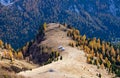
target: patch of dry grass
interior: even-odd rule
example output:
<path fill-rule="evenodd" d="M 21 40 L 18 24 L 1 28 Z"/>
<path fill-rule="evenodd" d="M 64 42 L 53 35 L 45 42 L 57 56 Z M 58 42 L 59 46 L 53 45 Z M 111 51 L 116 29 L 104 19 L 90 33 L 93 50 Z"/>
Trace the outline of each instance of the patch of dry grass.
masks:
<path fill-rule="evenodd" d="M 18 75 L 20 76 L 15 75 L 15 73 L 10 73 L 12 72 L 5 71 L 1 69 L 0 70 L 0 78 L 25 78 L 25 77 Z"/>

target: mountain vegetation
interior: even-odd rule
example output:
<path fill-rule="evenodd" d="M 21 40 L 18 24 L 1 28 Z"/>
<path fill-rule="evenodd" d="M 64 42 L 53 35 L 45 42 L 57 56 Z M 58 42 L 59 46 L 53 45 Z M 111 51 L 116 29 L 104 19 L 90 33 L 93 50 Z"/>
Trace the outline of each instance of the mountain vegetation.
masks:
<path fill-rule="evenodd" d="M 63 56 L 61 56 L 60 52 L 52 47 L 45 44 L 43 46 L 42 42 L 46 40 L 46 33 L 48 32 L 47 29 L 48 28 L 47 23 L 44 23 L 39 29 L 37 34 L 35 38 L 29 42 L 26 43 L 26 45 L 19 49 L 15 51 L 11 46 L 10 44 L 4 43 L 1 39 L 0 42 L 0 62 L 3 60 L 3 61 L 7 59 L 7 62 L 9 59 L 9 64 L 8 62 L 5 66 L 4 64 L 2 65 L 0 64 L 0 71 L 1 69 L 0 77 L 7 78 L 16 78 L 18 77 L 13 73 L 17 73 L 21 71 L 30 70 L 32 70 L 26 67 L 25 67 L 23 63 L 24 63 L 28 66 L 29 65 L 25 63 L 27 62 L 33 64 L 39 64 L 40 66 L 48 64 L 54 62 L 52 61 L 62 60 L 64 59 Z M 116 75 L 116 77 L 120 77 L 120 50 L 119 46 L 115 46 L 110 43 L 111 42 L 106 42 L 102 40 L 99 38 L 89 38 L 85 35 L 81 35 L 80 31 L 69 25 L 65 24 L 64 23 L 64 27 L 68 27 L 67 28 L 62 30 L 61 26 L 62 25 L 58 24 L 58 28 L 65 32 L 68 37 L 72 39 L 73 40 L 69 42 L 69 46 L 76 48 L 77 48 L 80 50 L 84 50 L 86 58 L 87 58 L 86 62 L 90 64 L 97 65 L 97 68 L 106 69 L 110 75 L 110 73 L 115 73 Z M 23 66 L 19 67 L 14 65 L 20 65 L 18 63 L 20 63 L 21 60 L 26 61 L 21 64 Z M 103 76 L 99 73 L 100 74 L 95 74 L 99 77 Z M 16 60 L 19 60 L 19 62 L 16 64 Z M 25 78 L 21 76 L 20 76 L 18 78 Z M 48 30 L 52 30 L 54 29 L 50 29 Z M 6 72 L 8 69 L 8 73 Z M 49 44 L 52 45 L 54 44 Z M 57 30 L 56 32 L 58 32 Z M 53 32 L 52 34 L 54 34 Z"/>
<path fill-rule="evenodd" d="M 18 62 L 16 61 L 19 61 L 17 60 L 22 61 L 23 57 L 23 56 L 22 52 L 17 52 L 12 48 L 10 44 L 4 43 L 1 39 L 0 42 L 0 78 L 25 78 L 22 76 L 18 76 L 14 73 L 17 73 L 24 70 L 28 70 L 30 68 L 28 67 L 24 67 L 27 66 L 22 63 Z M 22 64 L 23 66 L 20 65 Z"/>
<path fill-rule="evenodd" d="M 106 0 L 108 1 L 100 0 L 93 1 L 89 0 L 46 0 L 10 0 L 7 2 L 11 4 L 7 5 L 4 5 L 3 2 L 5 0 L 1 0 L 0 3 L 0 39 L 1 39 L 5 42 L 9 43 L 16 49 L 21 47 L 27 42 L 34 38 L 39 28 L 39 26 L 45 22 L 49 23 L 52 22 L 66 23 L 73 26 L 78 29 L 80 30 L 82 35 L 86 33 L 87 37 L 93 37 L 100 38 L 103 40 L 111 41 L 116 38 L 118 38 L 120 37 L 119 33 L 120 35 L 119 29 L 120 31 L 120 5 L 119 7 L 120 1 L 118 0 Z"/>
<path fill-rule="evenodd" d="M 32 71 L 20 72 L 21 75 L 26 76 L 26 75 L 33 78 L 34 78 L 34 74 L 38 76 L 38 78 L 41 77 L 46 77 L 48 78 L 52 75 L 47 73 L 50 71 L 48 70 L 52 70 L 53 72 L 52 74 L 56 74 L 55 78 L 56 77 L 62 73 L 63 77 L 64 75 L 65 74 L 69 72 L 68 77 L 72 77 L 72 74 L 76 76 L 74 77 L 83 77 L 85 74 L 85 77 L 94 77 L 103 78 L 101 77 L 108 78 L 106 77 L 111 78 L 116 74 L 116 78 L 118 76 L 119 78 L 119 73 L 120 69 L 119 66 L 120 61 L 119 60 L 120 50 L 115 47 L 109 42 L 102 41 L 101 39 L 93 38 L 89 38 L 85 35 L 81 35 L 79 30 L 75 29 L 74 26 L 72 28 L 70 25 L 64 24 L 65 25 L 57 24 L 53 23 L 49 24 L 44 23 L 42 26 L 40 26 L 39 32 L 36 37 L 35 39 L 28 43 L 21 49 L 20 49 L 25 57 L 26 60 L 27 58 L 29 63 L 30 62 L 36 63 L 42 65 L 34 70 L 34 68 Z M 57 51 L 59 47 L 60 46 L 64 46 L 65 50 L 61 52 Z M 30 75 L 26 73 L 31 73 L 31 75 L 29 76 Z M 41 73 L 41 74 L 35 74 L 37 73 Z M 43 72 L 47 72 L 46 73 L 42 73 Z M 52 62 L 55 61 L 57 62 Z M 94 65 L 89 65 L 92 64 Z M 65 78 L 67 77 L 67 75 L 66 76 Z M 84 75 L 83 73 L 84 71 Z"/>
<path fill-rule="evenodd" d="M 4 50 L 2 51 L 0 56 L 2 61 L 2 59 L 8 59 L 12 61 L 10 62 L 13 62 L 15 58 L 16 59 L 23 59 L 23 55 L 22 52 L 18 51 L 20 52 L 14 50 L 11 46 L 10 44 L 4 43 L 1 39 L 0 42 L 0 49 Z"/>
<path fill-rule="evenodd" d="M 86 35 L 84 35 L 82 36 L 79 31 L 80 30 L 78 30 L 74 28 L 70 28 L 67 34 L 67 36 L 71 37 L 74 41 L 75 42 L 70 42 L 69 45 L 73 47 L 76 47 L 80 49 L 84 50 L 84 51 L 86 54 L 87 59 L 87 63 L 93 64 L 98 66 L 98 68 L 102 68 L 108 70 L 109 73 L 111 73 L 111 72 L 116 74 L 116 76 L 120 76 L 120 48 L 117 48 L 113 46 L 110 42 L 106 42 L 101 40 L 98 38 L 98 39 L 94 37 L 95 38 L 87 38 Z"/>

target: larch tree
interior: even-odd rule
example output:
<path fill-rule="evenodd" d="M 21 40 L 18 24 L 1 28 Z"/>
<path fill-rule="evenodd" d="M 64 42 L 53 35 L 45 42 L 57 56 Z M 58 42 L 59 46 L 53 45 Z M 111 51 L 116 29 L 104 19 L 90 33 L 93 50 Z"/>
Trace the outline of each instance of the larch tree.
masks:
<path fill-rule="evenodd" d="M 102 60 L 103 58 L 103 56 L 100 52 L 99 58 Z"/>
<path fill-rule="evenodd" d="M 103 70 L 105 67 L 103 62 L 100 66 Z"/>
<path fill-rule="evenodd" d="M 98 50 L 99 48 L 100 50 L 101 46 L 100 39 L 97 39 L 96 45 Z"/>
<path fill-rule="evenodd" d="M 18 59 L 16 58 L 18 58 L 17 52 L 14 52 L 14 58 Z"/>
<path fill-rule="evenodd" d="M 90 63 L 91 61 L 90 57 L 87 57 L 87 63 Z"/>
<path fill-rule="evenodd" d="M 9 51 L 9 56 L 12 63 L 13 60 L 13 53 L 10 49 Z"/>
<path fill-rule="evenodd" d="M 45 32 L 47 27 L 46 21 L 43 25 L 43 28 Z"/>
<path fill-rule="evenodd" d="M 107 63 L 108 62 L 108 58 L 106 56 L 105 58 L 105 62 Z"/>
<path fill-rule="evenodd" d="M 110 70 L 111 64 L 111 62 L 109 61 L 107 61 L 107 66 Z"/>
<path fill-rule="evenodd" d="M 91 41 L 89 42 L 89 46 L 92 50 L 93 49 L 93 45 L 94 45 L 93 41 Z"/>
<path fill-rule="evenodd" d="M 120 55 L 117 55 L 117 62 L 120 62 Z"/>
<path fill-rule="evenodd" d="M 68 30 L 67 32 L 67 36 L 69 36 L 70 38 L 71 34 L 71 30 Z"/>
<path fill-rule="evenodd" d="M 116 53 L 112 45 L 111 48 L 111 54 L 114 58 L 116 55 Z"/>
<path fill-rule="evenodd" d="M 23 59 L 23 55 L 21 51 L 19 51 L 18 54 L 18 59 Z"/>
<path fill-rule="evenodd" d="M 98 37 L 97 42 L 100 43 L 100 39 Z"/>
<path fill-rule="evenodd" d="M 116 61 L 116 59 L 112 56 L 111 58 L 113 63 L 117 62 Z"/>
<path fill-rule="evenodd" d="M 105 55 L 105 46 L 103 42 L 102 45 L 102 54 Z"/>
<path fill-rule="evenodd" d="M 3 45 L 3 41 L 1 39 L 0 41 L 0 47 L 4 46 Z"/>
<path fill-rule="evenodd" d="M 86 39 L 86 35 L 85 36 L 84 34 L 82 38 L 84 42 Z"/>
<path fill-rule="evenodd" d="M 78 31 L 76 28 L 75 33 L 76 35 L 80 35 L 79 29 Z"/>
<path fill-rule="evenodd" d="M 99 60 L 97 59 L 96 58 L 95 63 L 98 67 L 100 64 L 99 65 Z"/>
<path fill-rule="evenodd" d="M 99 52 L 96 52 L 96 57 L 99 58 L 99 54 L 100 56 Z"/>
<path fill-rule="evenodd" d="M 90 48 L 86 46 L 86 52 L 89 53 L 90 52 Z"/>

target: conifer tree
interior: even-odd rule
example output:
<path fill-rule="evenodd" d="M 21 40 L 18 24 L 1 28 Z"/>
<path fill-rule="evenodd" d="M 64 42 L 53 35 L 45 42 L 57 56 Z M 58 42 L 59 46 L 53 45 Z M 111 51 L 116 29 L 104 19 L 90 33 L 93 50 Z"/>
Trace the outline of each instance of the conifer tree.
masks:
<path fill-rule="evenodd" d="M 105 46 L 103 42 L 102 45 L 102 54 L 105 55 Z"/>
<path fill-rule="evenodd" d="M 21 51 L 19 51 L 18 54 L 18 59 L 23 59 L 23 55 Z"/>
<path fill-rule="evenodd" d="M 86 39 L 86 35 L 85 36 L 84 34 L 82 38 L 84 42 Z"/>
<path fill-rule="evenodd" d="M 96 58 L 95 63 L 98 67 L 100 64 L 99 65 L 99 60 L 97 59 Z"/>
<path fill-rule="evenodd" d="M 97 44 L 96 42 L 97 49 L 100 49 L 101 47 L 100 39 L 97 39 Z"/>
<path fill-rule="evenodd" d="M 109 61 L 107 61 L 107 66 L 110 70 L 111 64 L 111 62 Z"/>
<path fill-rule="evenodd" d="M 89 44 L 89 46 L 92 50 L 93 48 L 93 41 L 90 41 Z"/>
<path fill-rule="evenodd" d="M 4 46 L 3 45 L 3 41 L 1 39 L 0 41 L 0 47 Z"/>
<path fill-rule="evenodd" d="M 75 33 L 76 35 L 80 35 L 79 29 L 78 31 L 76 28 Z"/>
<path fill-rule="evenodd" d="M 90 57 L 88 55 L 87 59 L 87 63 L 90 63 L 91 61 Z"/>
<path fill-rule="evenodd" d="M 14 58 L 18 59 L 16 58 L 18 58 L 17 52 L 14 52 Z"/>
<path fill-rule="evenodd" d="M 111 54 L 114 58 L 116 55 L 116 53 L 112 45 L 111 48 Z"/>
<path fill-rule="evenodd" d="M 105 68 L 105 67 L 103 63 L 99 66 L 103 69 Z"/>
<path fill-rule="evenodd" d="M 117 55 L 117 61 L 120 62 L 120 55 Z"/>
<path fill-rule="evenodd" d="M 43 25 L 43 28 L 45 32 L 47 27 L 46 21 Z"/>
<path fill-rule="evenodd" d="M 108 58 L 106 56 L 105 58 L 105 62 L 107 63 L 108 62 Z"/>

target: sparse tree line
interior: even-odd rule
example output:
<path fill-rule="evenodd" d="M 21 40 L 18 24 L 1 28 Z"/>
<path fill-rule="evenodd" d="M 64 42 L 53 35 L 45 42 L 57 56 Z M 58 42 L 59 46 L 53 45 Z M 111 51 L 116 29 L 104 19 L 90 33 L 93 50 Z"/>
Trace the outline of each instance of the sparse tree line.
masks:
<path fill-rule="evenodd" d="M 70 46 L 79 48 L 80 49 L 84 50 L 84 51 L 86 54 L 87 59 L 87 63 L 93 64 L 98 66 L 99 69 L 99 67 L 107 69 L 109 72 L 109 73 L 113 72 L 111 73 L 116 73 L 117 76 L 120 76 L 120 49 L 118 48 L 113 47 L 113 45 L 111 43 L 103 41 L 98 38 L 99 39 L 94 38 L 90 38 L 92 39 L 86 37 L 86 35 L 80 35 L 80 33 L 77 29 L 73 28 L 70 28 L 67 33 L 67 36 L 71 37 L 74 41 L 69 43 Z"/>
<path fill-rule="evenodd" d="M 60 56 L 60 53 L 56 50 L 55 50 L 52 48 L 45 45 L 38 45 L 40 46 L 36 45 L 32 46 L 33 43 L 34 45 L 34 42 L 30 43 L 32 42 L 28 43 L 20 50 L 23 52 L 24 57 L 27 62 L 31 62 L 36 63 L 41 65 L 45 65 L 53 62 L 54 61 L 62 60 L 62 56 Z M 33 48 L 35 49 L 32 49 Z"/>
<path fill-rule="evenodd" d="M 26 60 L 26 61 L 36 63 L 41 65 L 45 65 L 54 62 L 52 61 L 62 60 L 62 56 L 60 56 L 60 53 L 56 50 L 55 50 L 49 46 L 45 45 L 40 45 L 39 43 L 44 40 L 45 33 L 47 29 L 47 24 L 45 23 L 41 26 L 40 27 L 38 31 L 38 33 L 35 39 L 27 43 L 26 44 L 23 48 L 20 49 L 21 52 L 22 50 L 23 55 Z M 35 46 L 34 44 L 35 42 Z"/>
<path fill-rule="evenodd" d="M 17 52 L 12 48 L 10 44 L 4 43 L 1 39 L 0 41 L 0 49 L 1 47 L 0 57 L 1 61 L 3 59 L 7 59 L 11 60 L 12 63 L 15 59 L 23 59 L 23 53 L 21 51 L 17 51 Z"/>

